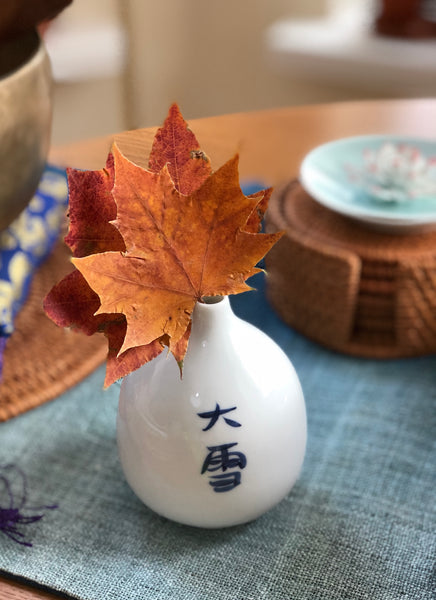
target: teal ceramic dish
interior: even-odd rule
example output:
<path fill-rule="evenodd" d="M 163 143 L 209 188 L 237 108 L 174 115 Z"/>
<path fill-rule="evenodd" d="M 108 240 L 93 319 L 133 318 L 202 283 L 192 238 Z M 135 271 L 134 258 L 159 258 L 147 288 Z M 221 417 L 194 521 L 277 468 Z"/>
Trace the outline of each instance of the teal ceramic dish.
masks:
<path fill-rule="evenodd" d="M 373 135 L 339 139 L 320 146 L 311 151 L 302 162 L 300 173 L 300 181 L 307 192 L 322 205 L 345 216 L 392 231 L 428 227 L 436 227 L 436 140 L 399 136 Z"/>

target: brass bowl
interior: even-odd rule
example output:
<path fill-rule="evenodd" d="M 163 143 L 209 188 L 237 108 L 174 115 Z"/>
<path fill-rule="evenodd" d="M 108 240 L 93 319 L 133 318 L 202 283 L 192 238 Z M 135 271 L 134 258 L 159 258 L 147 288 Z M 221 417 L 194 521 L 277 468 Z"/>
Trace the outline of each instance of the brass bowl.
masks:
<path fill-rule="evenodd" d="M 50 143 L 52 108 L 52 80 L 50 62 L 44 45 L 36 32 L 31 31 L 0 42 L 0 231 L 6 228 L 28 204 L 36 190 L 45 165 Z"/>

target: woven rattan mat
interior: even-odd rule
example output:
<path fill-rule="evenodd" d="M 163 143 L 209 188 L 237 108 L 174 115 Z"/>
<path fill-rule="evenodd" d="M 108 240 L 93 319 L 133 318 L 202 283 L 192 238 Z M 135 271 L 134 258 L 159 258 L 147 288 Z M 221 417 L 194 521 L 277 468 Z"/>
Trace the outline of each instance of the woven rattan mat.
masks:
<path fill-rule="evenodd" d="M 104 361 L 107 351 L 104 336 L 87 336 L 57 327 L 45 315 L 42 305 L 43 299 L 53 285 L 71 270 L 70 253 L 64 244 L 60 242 L 52 254 L 36 273 L 32 285 L 28 299 L 17 317 L 14 331 L 6 346 L 4 357 L 3 378 L 0 387 L 0 421 L 4 421 L 54 398 L 77 383 Z"/>
<path fill-rule="evenodd" d="M 285 230 L 286 234 L 267 256 L 268 287 L 267 291 L 271 302 L 286 322 L 309 337 L 331 348 L 347 353 L 367 357 L 388 358 L 436 353 L 436 231 L 395 234 L 378 231 L 361 225 L 322 206 L 311 198 L 296 180 L 274 194 L 270 202 L 267 214 L 267 231 Z"/>

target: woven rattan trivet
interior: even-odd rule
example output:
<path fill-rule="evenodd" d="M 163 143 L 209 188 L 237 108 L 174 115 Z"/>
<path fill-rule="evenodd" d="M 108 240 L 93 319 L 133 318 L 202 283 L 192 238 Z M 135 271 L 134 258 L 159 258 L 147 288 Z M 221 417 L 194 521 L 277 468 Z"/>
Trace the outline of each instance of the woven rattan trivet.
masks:
<path fill-rule="evenodd" d="M 42 305 L 43 299 L 53 285 L 71 270 L 70 253 L 63 243 L 59 243 L 55 250 L 35 275 L 28 299 L 17 317 L 14 331 L 6 346 L 4 357 L 3 379 L 0 385 L 0 421 L 4 421 L 54 398 L 77 383 L 103 362 L 107 353 L 107 345 L 103 336 L 87 336 L 57 327 L 45 315 Z"/>
<path fill-rule="evenodd" d="M 286 234 L 266 257 L 268 277 L 267 293 L 272 304 L 287 323 L 312 339 L 335 350 L 359 356 L 383 358 L 401 357 L 436 353 L 436 232 L 397 234 L 389 234 L 371 229 L 325 208 L 311 198 L 297 181 L 293 181 L 274 194 L 270 201 L 267 217 L 267 231 L 285 230 Z"/>

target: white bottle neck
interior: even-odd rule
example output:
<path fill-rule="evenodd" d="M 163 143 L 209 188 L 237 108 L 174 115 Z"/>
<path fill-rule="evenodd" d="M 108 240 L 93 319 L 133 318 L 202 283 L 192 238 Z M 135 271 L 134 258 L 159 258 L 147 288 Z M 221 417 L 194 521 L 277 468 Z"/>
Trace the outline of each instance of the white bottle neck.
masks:
<path fill-rule="evenodd" d="M 214 329 L 222 330 L 228 320 L 232 319 L 234 316 L 229 300 L 228 296 L 223 296 L 220 300 L 211 302 L 211 301 L 202 303 L 198 302 L 195 307 L 193 315 L 192 335 L 196 337 L 198 336 L 203 337 L 212 333 Z"/>

